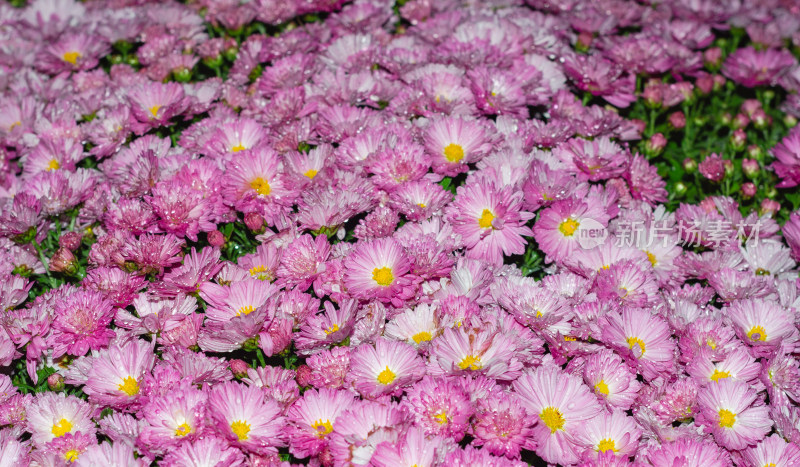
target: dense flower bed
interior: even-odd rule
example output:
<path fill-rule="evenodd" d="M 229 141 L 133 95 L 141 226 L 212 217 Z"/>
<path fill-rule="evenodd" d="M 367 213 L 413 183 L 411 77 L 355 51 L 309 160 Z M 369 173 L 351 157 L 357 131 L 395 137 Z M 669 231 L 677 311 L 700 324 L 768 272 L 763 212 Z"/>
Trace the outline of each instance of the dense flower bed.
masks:
<path fill-rule="evenodd" d="M 0 465 L 226 466 L 245 465 L 505 466 L 509 465 L 800 466 L 800 292 L 796 260 L 800 260 L 800 66 L 800 4 L 789 0 L 397 0 L 197 0 L 189 2 L 118 0 L 37 0 L 0 6 Z"/>

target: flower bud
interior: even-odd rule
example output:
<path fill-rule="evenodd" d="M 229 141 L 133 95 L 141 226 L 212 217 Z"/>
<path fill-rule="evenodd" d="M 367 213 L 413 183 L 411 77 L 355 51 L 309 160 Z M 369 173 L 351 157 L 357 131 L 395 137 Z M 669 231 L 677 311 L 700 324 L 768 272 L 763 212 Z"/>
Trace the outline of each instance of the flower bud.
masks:
<path fill-rule="evenodd" d="M 700 94 L 704 94 L 703 95 L 711 93 L 714 87 L 714 80 L 712 76 L 708 74 L 701 76 L 696 80 L 695 84 Z"/>
<path fill-rule="evenodd" d="M 721 115 L 720 116 L 720 123 L 724 125 L 730 125 L 732 121 L 732 117 L 730 113 L 726 112 Z"/>
<path fill-rule="evenodd" d="M 645 147 L 648 153 L 653 155 L 658 154 L 664 149 L 667 144 L 667 140 L 662 133 L 656 133 L 646 142 Z"/>
<path fill-rule="evenodd" d="M 780 208 L 780 204 L 776 201 L 772 200 L 766 197 L 761 203 L 760 210 L 761 215 L 769 214 L 773 215 L 778 212 Z"/>
<path fill-rule="evenodd" d="M 711 47 L 713 48 L 706 49 L 703 54 L 704 62 L 709 69 L 718 69 L 722 62 L 722 49 L 718 47 Z"/>
<path fill-rule="evenodd" d="M 296 371 L 296 378 L 297 384 L 301 387 L 306 387 L 310 386 L 310 383 L 312 374 L 312 370 L 309 366 L 305 365 L 300 365 Z"/>
<path fill-rule="evenodd" d="M 263 217 L 259 214 L 254 212 L 249 212 L 244 217 L 244 223 L 253 233 L 258 234 L 265 232 L 265 221 Z"/>
<path fill-rule="evenodd" d="M 674 190 L 677 195 L 681 195 L 685 194 L 688 189 L 688 187 L 682 182 L 677 182 L 674 186 Z"/>
<path fill-rule="evenodd" d="M 766 128 L 771 122 L 771 117 L 767 115 L 763 109 L 757 109 L 751 117 L 752 122 L 756 128 L 761 129 Z"/>
<path fill-rule="evenodd" d="M 59 239 L 59 246 L 67 249 L 73 252 L 79 249 L 81 244 L 82 236 L 79 232 L 65 232 Z"/>
<path fill-rule="evenodd" d="M 758 145 L 752 144 L 754 145 L 749 145 L 747 148 L 747 153 L 751 158 L 756 159 L 760 159 L 763 154 L 761 149 Z"/>
<path fill-rule="evenodd" d="M 701 162 L 698 167 L 701 174 L 707 179 L 713 182 L 720 182 L 725 176 L 726 172 L 726 168 L 720 156 L 714 153 L 712 153 Z"/>
<path fill-rule="evenodd" d="M 47 382 L 48 386 L 51 391 L 59 392 L 63 390 L 65 386 L 65 381 L 63 376 L 58 373 L 54 373 L 47 378 Z"/>
<path fill-rule="evenodd" d="M 682 164 L 685 171 L 690 174 L 695 172 L 697 170 L 698 166 L 697 162 L 696 161 L 688 157 L 684 159 L 683 164 Z"/>
<path fill-rule="evenodd" d="M 661 83 L 654 84 L 647 84 L 641 95 L 644 100 L 645 104 L 649 107 L 654 108 L 660 107 L 662 102 L 663 96 L 663 89 Z"/>
<path fill-rule="evenodd" d="M 721 90 L 725 85 L 727 81 L 726 80 L 722 75 L 714 75 L 714 90 L 717 91 Z"/>
<path fill-rule="evenodd" d="M 751 122 L 748 116 L 742 113 L 738 113 L 734 118 L 732 122 L 732 126 L 734 129 L 745 128 Z"/>
<path fill-rule="evenodd" d="M 222 247 L 225 243 L 225 238 L 223 233 L 216 229 L 208 233 L 207 237 L 210 245 L 216 247 Z"/>
<path fill-rule="evenodd" d="M 742 196 L 746 199 L 752 198 L 756 195 L 757 189 L 756 185 L 752 182 L 748 182 L 741 185 L 741 190 Z"/>
<path fill-rule="evenodd" d="M 731 136 L 731 142 L 733 146 L 736 150 L 740 150 L 744 148 L 746 143 L 747 139 L 746 133 L 741 129 L 737 129 Z"/>
<path fill-rule="evenodd" d="M 232 359 L 229 363 L 230 368 L 232 373 L 235 377 L 239 379 L 247 376 L 247 372 L 250 367 L 247 363 L 240 359 Z"/>
<path fill-rule="evenodd" d="M 581 32 L 578 36 L 576 44 L 576 49 L 583 52 L 588 51 L 594 38 L 592 33 L 586 32 Z"/>
<path fill-rule="evenodd" d="M 668 120 L 671 126 L 676 129 L 683 129 L 686 124 L 686 119 L 684 113 L 680 111 L 676 111 L 669 115 Z"/>
<path fill-rule="evenodd" d="M 746 158 L 742 160 L 742 168 L 744 175 L 749 178 L 753 178 L 758 173 L 760 168 L 758 161 L 751 159 Z"/>
<path fill-rule="evenodd" d="M 741 109 L 744 113 L 751 117 L 756 110 L 762 109 L 761 102 L 756 99 L 747 99 L 742 103 Z"/>
<path fill-rule="evenodd" d="M 797 125 L 798 121 L 797 118 L 792 115 L 788 114 L 784 114 L 784 123 L 787 127 L 788 128 L 792 128 Z"/>
<path fill-rule="evenodd" d="M 79 265 L 77 260 L 71 251 L 66 248 L 62 247 L 56 251 L 49 264 L 49 270 L 53 272 L 57 272 L 69 275 L 74 275 L 79 270 Z"/>
<path fill-rule="evenodd" d="M 725 171 L 726 176 L 731 176 L 733 175 L 735 170 L 734 167 L 733 162 L 730 160 L 723 160 L 724 171 Z"/>

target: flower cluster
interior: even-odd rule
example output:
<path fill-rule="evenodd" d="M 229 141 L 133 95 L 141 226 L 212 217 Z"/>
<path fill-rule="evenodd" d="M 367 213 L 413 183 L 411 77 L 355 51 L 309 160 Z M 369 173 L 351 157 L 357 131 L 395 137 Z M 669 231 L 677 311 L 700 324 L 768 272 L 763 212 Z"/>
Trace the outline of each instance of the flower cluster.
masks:
<path fill-rule="evenodd" d="M 800 466 L 800 194 L 800 98 L 800 7 L 790 2 L 752 0 L 598 1 L 564 0 L 263 0 L 241 1 L 35 0 L 26 6 L 0 5 L 3 70 L 0 86 L 0 461 L 3 465 L 226 466 L 522 466 L 527 465 Z"/>

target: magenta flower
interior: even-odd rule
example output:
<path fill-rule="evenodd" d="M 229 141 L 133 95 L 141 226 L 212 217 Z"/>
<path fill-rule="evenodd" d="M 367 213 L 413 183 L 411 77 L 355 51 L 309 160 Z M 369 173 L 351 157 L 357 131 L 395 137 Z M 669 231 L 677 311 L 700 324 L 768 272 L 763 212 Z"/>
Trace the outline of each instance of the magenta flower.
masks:
<path fill-rule="evenodd" d="M 797 64 L 796 60 L 788 51 L 780 49 L 769 49 L 758 51 L 751 46 L 735 50 L 725 61 L 722 70 L 726 76 L 744 86 L 752 87 L 775 84 L 779 78 L 785 74 L 792 66 Z"/>
<path fill-rule="evenodd" d="M 212 429 L 232 445 L 253 453 L 265 455 L 276 451 L 278 447 L 285 446 L 285 435 L 284 431 L 286 422 L 277 403 L 271 400 L 265 401 L 262 393 L 259 388 L 232 382 L 226 382 L 215 387 L 209 392 L 207 408 Z"/>
<path fill-rule="evenodd" d="M 82 356 L 90 350 L 98 350 L 106 346 L 116 333 L 108 327 L 115 313 L 112 303 L 101 294 L 97 292 L 86 290 L 78 290 L 56 303 L 54 311 L 53 331 L 48 340 L 49 344 L 53 349 L 54 357 L 59 357 L 65 354 L 76 356 Z"/>

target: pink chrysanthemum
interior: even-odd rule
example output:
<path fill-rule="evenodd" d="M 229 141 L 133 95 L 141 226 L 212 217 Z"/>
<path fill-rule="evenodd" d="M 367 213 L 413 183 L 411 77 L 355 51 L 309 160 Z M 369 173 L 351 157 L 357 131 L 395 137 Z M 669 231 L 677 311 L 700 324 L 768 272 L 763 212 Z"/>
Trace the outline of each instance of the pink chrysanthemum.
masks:
<path fill-rule="evenodd" d="M 143 134 L 149 129 L 167 124 L 170 119 L 183 111 L 185 103 L 183 86 L 173 82 L 166 83 L 150 82 L 133 89 L 128 95 L 131 103 L 130 107 L 134 121 L 131 126 L 137 134 Z"/>
<path fill-rule="evenodd" d="M 757 50 L 750 46 L 737 50 L 727 57 L 722 69 L 725 75 L 743 86 L 750 87 L 773 84 L 794 65 L 798 62 L 787 50 L 776 49 Z"/>
<path fill-rule="evenodd" d="M 511 339 L 500 332 L 486 330 L 475 332 L 467 330 L 462 326 L 455 328 L 447 328 L 442 335 L 436 338 L 431 344 L 431 359 L 428 371 L 432 375 L 481 373 L 489 377 L 504 380 L 514 380 L 519 376 L 522 365 L 516 357 L 514 343 Z"/>
<path fill-rule="evenodd" d="M 207 409 L 213 429 L 221 436 L 228 440 L 232 445 L 260 455 L 264 455 L 275 452 L 277 447 L 285 446 L 285 418 L 281 416 L 281 410 L 277 403 L 271 400 L 265 401 L 262 391 L 258 388 L 228 381 L 215 387 L 209 392 Z"/>
<path fill-rule="evenodd" d="M 773 301 L 748 299 L 734 301 L 727 310 L 737 334 L 741 340 L 751 347 L 752 351 L 758 355 L 771 352 L 784 340 L 797 340 L 797 331 L 787 311 L 777 303 Z"/>
<path fill-rule="evenodd" d="M 789 467 L 795 465 L 800 465 L 800 448 L 795 444 L 786 442 L 779 434 L 773 434 L 763 440 L 757 445 L 743 451 L 743 458 L 749 465 L 762 466 Z"/>
<path fill-rule="evenodd" d="M 536 453 L 549 463 L 574 463 L 579 461 L 573 439 L 581 425 L 601 413 L 601 406 L 580 379 L 564 372 L 559 368 L 551 366 L 543 366 L 532 372 L 525 373 L 513 383 L 514 391 L 518 394 L 523 405 L 530 413 L 538 416 L 539 422 L 534 428 L 533 438 L 538 445 Z"/>
<path fill-rule="evenodd" d="M 578 431 L 576 437 L 576 444 L 585 448 L 584 458 L 594 458 L 600 454 L 611 451 L 616 456 L 624 459 L 635 454 L 641 435 L 641 431 L 633 418 L 628 416 L 622 411 L 617 410 L 610 413 L 605 412 L 585 423 Z"/>
<path fill-rule="evenodd" d="M 398 242 L 390 238 L 372 240 L 371 242 L 359 242 L 355 249 L 345 260 L 345 274 L 344 281 L 349 293 L 357 298 L 367 300 L 375 297 L 384 302 L 401 306 L 404 300 L 412 296 L 414 289 L 409 276 L 410 263 L 406 254 Z"/>
<path fill-rule="evenodd" d="M 416 350 L 410 344 L 384 339 L 378 339 L 374 346 L 370 344 L 363 344 L 354 350 L 350 359 L 350 371 L 347 378 L 364 397 L 372 398 L 385 394 L 393 394 L 397 389 L 408 385 L 422 378 L 425 373 L 425 367 Z"/>
<path fill-rule="evenodd" d="M 413 417 L 416 424 L 422 428 L 430 435 L 448 437 L 456 441 L 460 441 L 468 428 L 468 422 L 474 410 L 467 395 L 458 384 L 443 378 L 433 378 L 427 377 L 407 390 L 403 405 Z"/>
<path fill-rule="evenodd" d="M 745 383 L 724 379 L 706 386 L 698 394 L 698 400 L 700 411 L 698 422 L 708 427 L 717 442 L 726 449 L 739 450 L 756 443 L 765 437 L 771 429 L 773 423 L 770 418 L 768 408 L 759 400 L 756 392 Z"/>
<path fill-rule="evenodd" d="M 646 380 L 651 380 L 662 374 L 669 374 L 674 369 L 674 351 L 675 345 L 671 337 L 669 328 L 666 322 L 646 309 L 632 309 L 624 308 L 621 315 L 614 313 L 610 313 L 602 329 L 602 338 L 607 344 L 611 345 L 628 357 L 634 362 Z"/>
<path fill-rule="evenodd" d="M 636 398 L 642 383 L 636 380 L 636 376 L 617 354 L 610 350 L 605 349 L 588 357 L 583 372 L 583 377 L 586 384 L 593 389 L 594 393 L 611 408 L 626 410 L 630 409 Z"/>
<path fill-rule="evenodd" d="M 475 446 L 481 446 L 492 454 L 512 459 L 519 459 L 521 449 L 532 450 L 536 449 L 533 426 L 539 421 L 536 417 L 528 413 L 517 394 L 498 390 L 478 400 L 476 406 L 476 411 L 470 432 L 474 439 L 472 443 Z"/>
<path fill-rule="evenodd" d="M 175 467 L 215 467 L 219 465 L 240 466 L 245 465 L 245 456 L 243 452 L 235 447 L 230 445 L 228 441 L 211 436 L 200 438 L 194 442 L 189 442 L 181 444 L 178 448 L 168 453 L 163 460 L 164 464 Z"/>
<path fill-rule="evenodd" d="M 287 417 L 290 424 L 289 437 L 289 446 L 293 455 L 299 458 L 304 458 L 317 455 L 327 446 L 327 437 L 333 430 L 337 419 L 342 412 L 350 408 L 354 402 L 353 393 L 324 388 L 318 391 L 313 389 L 308 391 L 288 409 Z"/>
<path fill-rule="evenodd" d="M 142 408 L 142 413 L 149 424 L 143 428 L 139 436 L 139 441 L 150 450 L 157 453 L 165 453 L 171 448 L 184 442 L 196 439 L 202 432 L 205 424 L 204 419 L 205 407 L 207 394 L 189 385 L 177 387 L 162 397 L 155 398 Z"/>
<path fill-rule="evenodd" d="M 116 333 L 108 327 L 115 314 L 112 304 L 100 293 L 88 290 L 79 290 L 57 303 L 54 312 L 53 332 L 48 340 L 52 346 L 54 357 L 59 357 L 67 353 L 74 356 L 81 356 L 90 350 L 98 350 L 106 346 Z"/>
<path fill-rule="evenodd" d="M 425 133 L 425 148 L 432 158 L 434 172 L 447 176 L 454 176 L 468 169 L 468 164 L 475 163 L 488 153 L 492 148 L 492 144 L 489 138 L 488 132 L 478 121 L 452 117 L 443 117 L 432 122 Z"/>
<path fill-rule="evenodd" d="M 532 231 L 525 224 L 534 214 L 521 210 L 522 195 L 511 187 L 497 188 L 491 183 L 471 183 L 458 188 L 455 200 L 447 209 L 447 214 L 455 232 L 461 235 L 467 250 L 467 257 L 482 259 L 495 264 L 502 264 L 503 255 L 523 254 L 527 242 L 521 237 L 534 235 Z"/>
<path fill-rule="evenodd" d="M 91 366 L 88 371 L 86 383 L 83 390 L 92 402 L 117 409 L 125 409 L 136 403 L 140 395 L 140 385 L 143 381 L 145 373 L 149 372 L 153 366 L 155 358 L 153 351 L 153 344 L 140 340 L 133 340 L 123 345 L 113 345 L 91 360 Z"/>
<path fill-rule="evenodd" d="M 91 405 L 74 396 L 49 392 L 37 394 L 37 396 L 33 403 L 26 408 L 27 424 L 27 429 L 32 435 L 33 442 L 40 448 L 54 439 L 69 434 L 81 433 L 92 436 L 96 431 L 95 423 L 92 419 L 93 409 Z"/>
<path fill-rule="evenodd" d="M 533 229 L 535 239 L 539 247 L 547 256 L 548 261 L 562 261 L 571 255 L 574 250 L 580 249 L 579 239 L 582 231 L 581 226 L 587 224 L 590 229 L 605 227 L 608 221 L 608 215 L 601 204 L 588 198 L 586 202 L 575 199 L 569 199 L 556 202 L 550 207 L 542 211 Z"/>

